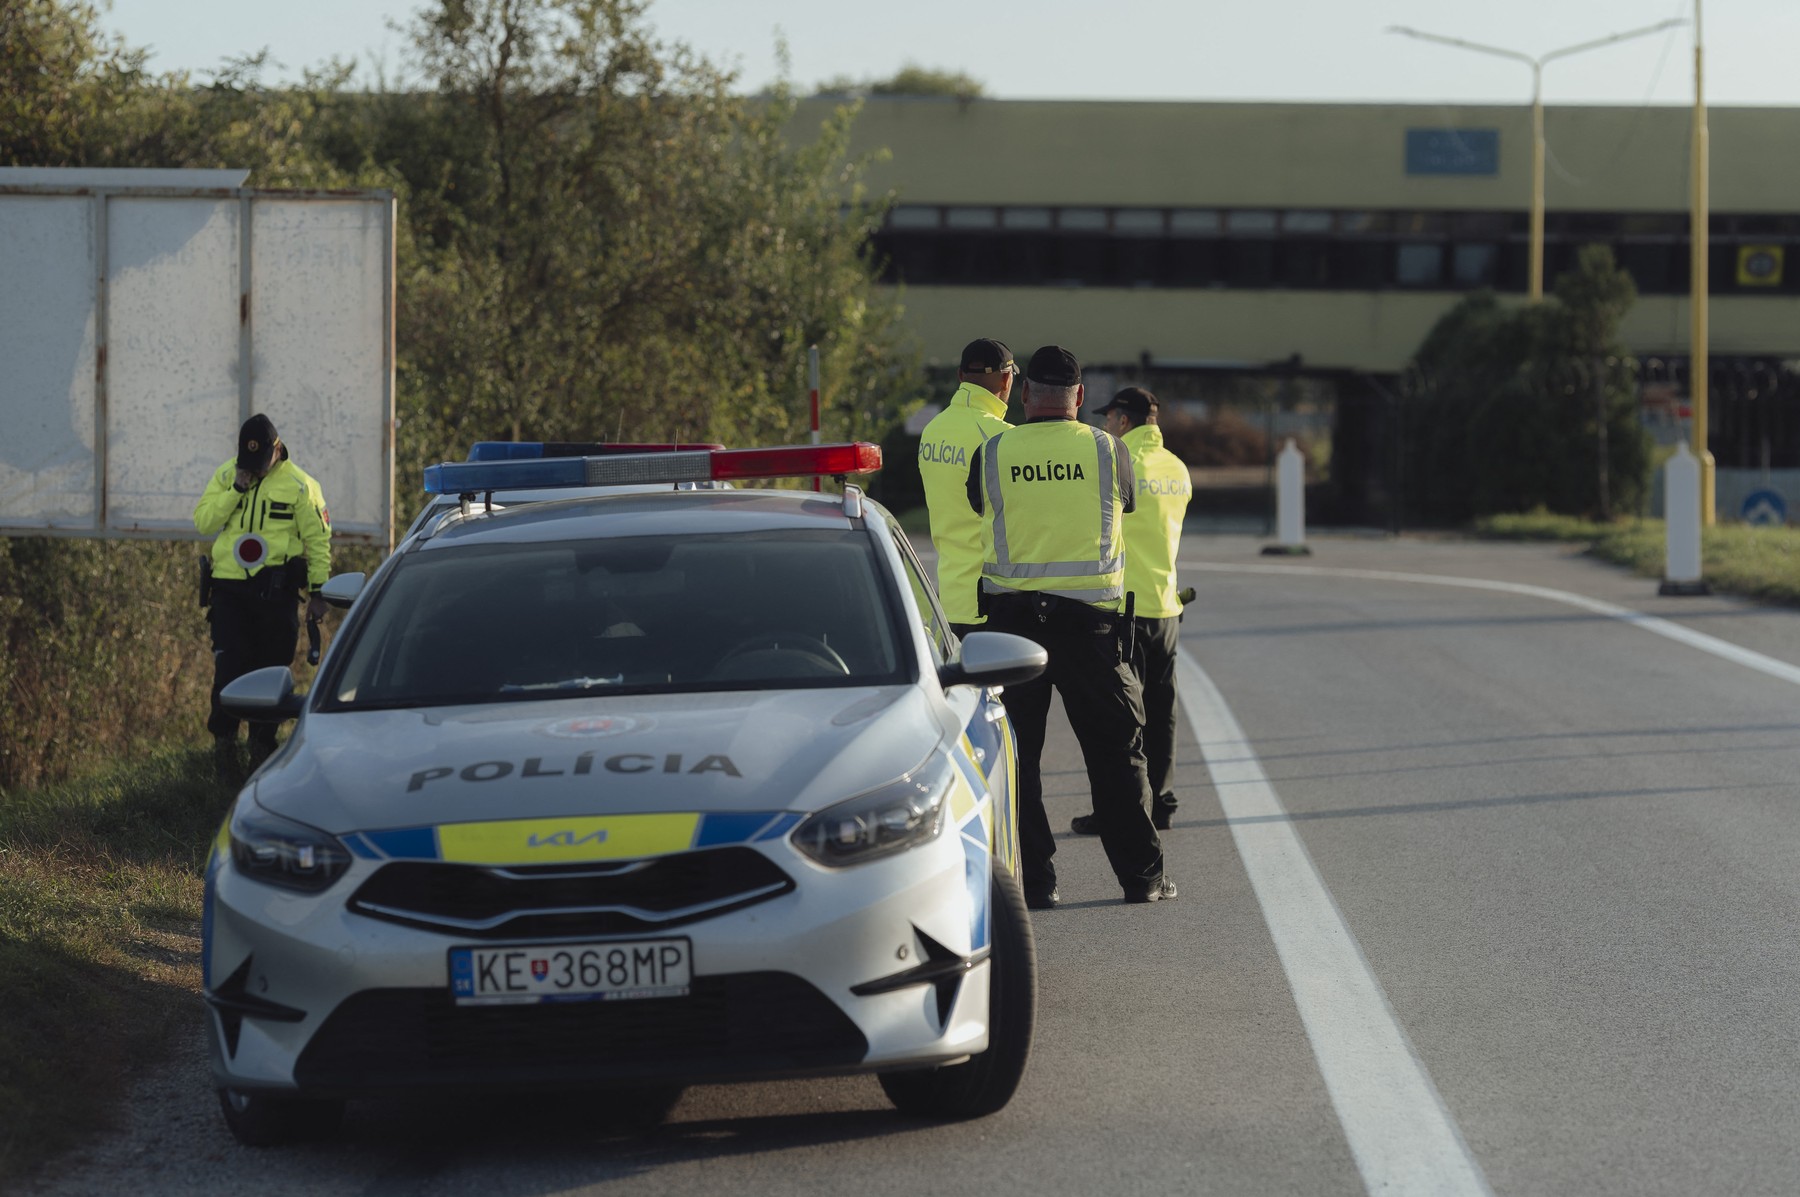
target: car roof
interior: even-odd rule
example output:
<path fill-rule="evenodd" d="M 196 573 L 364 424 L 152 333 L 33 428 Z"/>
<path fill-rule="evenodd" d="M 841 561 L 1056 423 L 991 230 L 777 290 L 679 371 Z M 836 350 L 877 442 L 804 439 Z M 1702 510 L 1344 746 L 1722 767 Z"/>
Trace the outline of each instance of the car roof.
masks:
<path fill-rule="evenodd" d="M 800 529 L 848 529 L 860 523 L 847 516 L 842 495 L 784 490 L 726 490 L 680 491 L 661 489 L 651 493 L 610 493 L 531 503 L 486 513 L 477 507 L 468 518 L 451 521 L 420 538 L 416 546 L 421 552 L 454 545 L 524 543 L 639 536 L 707 534 Z"/>

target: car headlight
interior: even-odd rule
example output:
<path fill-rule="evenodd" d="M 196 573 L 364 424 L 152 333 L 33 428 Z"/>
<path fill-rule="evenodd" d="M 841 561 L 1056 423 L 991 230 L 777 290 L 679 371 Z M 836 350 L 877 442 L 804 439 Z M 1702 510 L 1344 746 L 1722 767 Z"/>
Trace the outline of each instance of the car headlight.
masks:
<path fill-rule="evenodd" d="M 229 830 L 231 854 L 236 868 L 247 877 L 278 887 L 316 893 L 330 887 L 347 869 L 352 859 L 349 851 L 336 837 L 244 802 L 232 818 Z"/>
<path fill-rule="evenodd" d="M 947 797 L 955 776 L 954 766 L 945 755 L 937 754 L 912 774 L 876 791 L 837 804 L 809 817 L 791 834 L 792 843 L 803 853 L 828 868 L 859 864 L 910 849 L 935 839 L 941 830 Z"/>

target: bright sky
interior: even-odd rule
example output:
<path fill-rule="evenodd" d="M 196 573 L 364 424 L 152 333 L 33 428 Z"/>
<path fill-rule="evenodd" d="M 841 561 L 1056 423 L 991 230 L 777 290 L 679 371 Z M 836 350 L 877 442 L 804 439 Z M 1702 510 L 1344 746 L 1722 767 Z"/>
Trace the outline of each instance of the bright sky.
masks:
<path fill-rule="evenodd" d="M 804 89 L 833 76 L 884 77 L 908 63 L 967 72 L 998 98 L 1527 102 L 1532 81 L 1526 64 L 1383 32 L 1392 24 L 1536 55 L 1681 17 L 1690 25 L 1553 61 L 1542 72 L 1546 103 L 1692 104 L 1694 0 L 1105 0 L 907 0 L 879 7 L 859 0 L 651 0 L 647 18 L 664 40 L 683 42 L 719 65 L 737 68 L 747 91 L 778 78 L 777 41 L 786 40 L 793 81 Z M 423 0 L 114 0 L 107 24 L 133 45 L 150 47 L 156 70 L 206 71 L 228 56 L 269 48 L 285 79 L 334 57 L 383 64 L 389 80 L 406 76 L 408 39 L 387 27 L 422 8 Z M 1708 0 L 1703 9 L 1706 98 L 1709 105 L 1800 105 L 1800 75 L 1790 60 L 1800 41 L 1800 0 Z"/>

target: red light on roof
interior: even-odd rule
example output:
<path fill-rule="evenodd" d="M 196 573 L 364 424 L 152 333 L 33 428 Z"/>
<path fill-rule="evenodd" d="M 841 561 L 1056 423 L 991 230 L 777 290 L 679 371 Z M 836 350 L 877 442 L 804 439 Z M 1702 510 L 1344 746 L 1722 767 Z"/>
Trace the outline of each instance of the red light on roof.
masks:
<path fill-rule="evenodd" d="M 729 450 L 711 453 L 712 480 L 723 481 L 759 478 L 841 475 L 874 472 L 882 468 L 881 447 L 870 442 L 852 443 L 811 446 L 791 446 L 762 449 Z"/>

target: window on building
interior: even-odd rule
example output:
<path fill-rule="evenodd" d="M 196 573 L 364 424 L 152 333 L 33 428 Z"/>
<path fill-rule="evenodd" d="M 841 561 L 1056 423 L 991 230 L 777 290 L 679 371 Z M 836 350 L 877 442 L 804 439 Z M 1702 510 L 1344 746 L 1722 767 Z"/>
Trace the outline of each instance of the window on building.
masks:
<path fill-rule="evenodd" d="M 1222 281 L 1228 287 L 1253 288 L 1267 288 L 1275 282 L 1275 242 L 1267 239 L 1233 239 L 1221 243 Z"/>
<path fill-rule="evenodd" d="M 1688 272 L 1683 268 L 1687 246 L 1664 241 L 1627 241 L 1619 248 L 1619 265 L 1630 274 L 1641 294 L 1678 293 L 1686 288 Z"/>
<path fill-rule="evenodd" d="M 888 215 L 887 228 L 898 230 L 937 229 L 940 223 L 940 209 L 934 206 L 898 205 Z"/>
<path fill-rule="evenodd" d="M 1222 285 L 1217 240 L 1183 240 L 1170 241 L 1166 266 L 1168 286 L 1194 288 Z"/>
<path fill-rule="evenodd" d="M 1402 287 L 1434 288 L 1441 284 L 1444 254 L 1442 245 L 1433 242 L 1398 243 L 1395 258 L 1395 281 Z"/>
<path fill-rule="evenodd" d="M 1507 234 L 1507 214 L 1498 212 L 1457 212 L 1449 214 L 1447 221 L 1447 231 L 1453 238 L 1475 240 L 1500 239 Z"/>
<path fill-rule="evenodd" d="M 1002 227 L 1010 230 L 1029 231 L 1048 231 L 1053 227 L 1052 210 L 1047 207 L 1009 207 L 1000 209 Z"/>
<path fill-rule="evenodd" d="M 1451 264 L 1452 286 L 1470 289 L 1493 286 L 1497 273 L 1499 258 L 1499 246 L 1493 243 L 1464 243 L 1455 244 L 1452 253 Z"/>
<path fill-rule="evenodd" d="M 1399 235 L 1408 236 L 1440 235 L 1446 231 L 1447 221 L 1446 214 L 1438 212 L 1397 212 L 1391 214 L 1393 232 Z"/>
<path fill-rule="evenodd" d="M 1236 234 L 1248 234 L 1271 235 L 1276 231 L 1277 219 L 1275 213 L 1267 211 L 1238 210 L 1226 213 L 1226 231 Z"/>
<path fill-rule="evenodd" d="M 1338 288 L 1364 290 L 1377 290 L 1387 285 L 1388 244 L 1378 239 L 1333 241 L 1329 248 L 1331 286 Z"/>
<path fill-rule="evenodd" d="M 1121 237 L 1146 238 L 1160 238 L 1164 233 L 1164 212 L 1158 209 L 1120 209 L 1113 214 L 1113 231 Z"/>
<path fill-rule="evenodd" d="M 1304 240 L 1294 240 L 1281 243 L 1278 257 L 1280 284 L 1285 287 L 1301 289 L 1317 289 L 1332 286 L 1330 242 L 1323 238 L 1309 238 Z"/>
<path fill-rule="evenodd" d="M 1214 236 L 1221 230 L 1221 219 L 1218 211 L 1208 210 L 1187 209 L 1174 211 L 1170 214 L 1169 229 L 1171 236 L 1180 237 Z"/>
<path fill-rule="evenodd" d="M 1328 211 L 1291 211 L 1283 214 L 1281 222 L 1282 233 L 1292 235 L 1305 235 L 1328 234 L 1332 231 L 1332 214 Z"/>
<path fill-rule="evenodd" d="M 1388 234 L 1393 228 L 1392 213 L 1357 211 L 1338 213 L 1337 227 L 1338 233 L 1356 236 L 1369 236 Z"/>
<path fill-rule="evenodd" d="M 959 230 L 988 230 L 998 227 L 998 210 L 993 207 L 952 207 L 945 211 L 945 226 L 950 229 Z"/>

